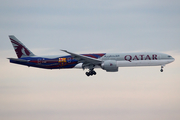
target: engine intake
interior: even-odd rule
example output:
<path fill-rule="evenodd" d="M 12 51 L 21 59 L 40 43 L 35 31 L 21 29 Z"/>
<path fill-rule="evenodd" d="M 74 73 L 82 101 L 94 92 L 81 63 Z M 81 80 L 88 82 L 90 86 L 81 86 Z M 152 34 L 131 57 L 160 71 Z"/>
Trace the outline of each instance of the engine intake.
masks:
<path fill-rule="evenodd" d="M 101 65 L 102 69 L 106 70 L 108 72 L 117 72 L 118 70 L 117 61 L 113 60 L 108 60 L 104 61 Z"/>

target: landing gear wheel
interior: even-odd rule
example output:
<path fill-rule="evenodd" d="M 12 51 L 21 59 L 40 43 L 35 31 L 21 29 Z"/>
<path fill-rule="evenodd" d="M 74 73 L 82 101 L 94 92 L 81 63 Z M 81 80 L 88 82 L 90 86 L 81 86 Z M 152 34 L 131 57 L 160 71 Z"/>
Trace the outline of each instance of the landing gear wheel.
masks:
<path fill-rule="evenodd" d="M 93 74 L 96 75 L 96 73 L 97 72 L 93 71 Z"/>
<path fill-rule="evenodd" d="M 96 72 L 93 70 L 92 69 L 91 71 L 84 73 L 88 76 L 92 75 L 90 76 L 95 75 L 96 75 Z"/>
<path fill-rule="evenodd" d="M 96 72 L 95 71 L 91 71 L 92 76 L 93 75 L 96 75 Z"/>
<path fill-rule="evenodd" d="M 92 76 L 93 75 L 91 70 L 90 72 L 89 70 L 89 74 Z"/>
<path fill-rule="evenodd" d="M 89 72 L 86 72 L 86 75 L 89 76 L 90 75 Z"/>

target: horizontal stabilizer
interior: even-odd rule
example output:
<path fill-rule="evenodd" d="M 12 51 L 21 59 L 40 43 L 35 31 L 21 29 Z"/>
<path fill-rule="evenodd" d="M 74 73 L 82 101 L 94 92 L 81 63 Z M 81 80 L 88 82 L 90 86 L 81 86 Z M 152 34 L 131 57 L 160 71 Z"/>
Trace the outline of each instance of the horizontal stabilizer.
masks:
<path fill-rule="evenodd" d="M 26 63 L 30 61 L 28 60 L 19 59 L 13 58 L 6 58 L 9 59 L 11 61 L 22 62 L 26 62 Z"/>

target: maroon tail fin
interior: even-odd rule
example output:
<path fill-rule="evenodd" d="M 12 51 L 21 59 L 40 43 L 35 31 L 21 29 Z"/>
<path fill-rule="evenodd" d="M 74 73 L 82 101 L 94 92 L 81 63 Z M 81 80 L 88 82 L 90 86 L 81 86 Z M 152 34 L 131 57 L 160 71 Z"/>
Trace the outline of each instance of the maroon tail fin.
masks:
<path fill-rule="evenodd" d="M 25 45 L 18 40 L 15 36 L 11 35 L 9 37 L 13 46 L 16 53 L 18 57 L 19 58 L 31 56 L 35 56 Z"/>

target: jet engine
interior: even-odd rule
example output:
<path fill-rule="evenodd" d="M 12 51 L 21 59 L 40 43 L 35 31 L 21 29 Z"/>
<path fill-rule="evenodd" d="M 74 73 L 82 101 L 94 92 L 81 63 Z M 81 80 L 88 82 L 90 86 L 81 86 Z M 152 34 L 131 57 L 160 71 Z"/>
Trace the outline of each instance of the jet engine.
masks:
<path fill-rule="evenodd" d="M 108 72 L 117 72 L 118 70 L 117 61 L 113 60 L 108 60 L 104 61 L 101 65 L 102 69 L 106 70 Z"/>

